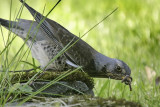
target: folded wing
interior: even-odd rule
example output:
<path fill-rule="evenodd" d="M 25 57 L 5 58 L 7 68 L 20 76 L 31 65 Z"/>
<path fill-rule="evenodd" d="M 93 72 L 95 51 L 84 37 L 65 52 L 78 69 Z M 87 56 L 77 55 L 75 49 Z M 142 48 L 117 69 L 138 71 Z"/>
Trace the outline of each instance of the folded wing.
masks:
<path fill-rule="evenodd" d="M 45 17 L 31 7 L 24 3 L 25 7 L 29 10 L 33 17 L 35 18 L 36 22 L 41 24 L 40 27 L 46 32 L 48 37 L 54 40 L 55 38 L 57 42 L 58 40 L 59 45 L 63 47 L 62 48 L 66 46 L 69 42 L 75 43 L 72 47 L 65 52 L 66 56 L 70 61 L 70 59 L 76 64 L 82 66 L 85 68 L 90 69 L 94 69 L 94 54 L 95 54 L 98 52 L 96 51 L 84 41 L 70 32 L 62 26 L 56 22 L 47 18 L 46 17 L 44 21 L 43 18 Z M 93 66 L 90 66 L 91 65 Z"/>

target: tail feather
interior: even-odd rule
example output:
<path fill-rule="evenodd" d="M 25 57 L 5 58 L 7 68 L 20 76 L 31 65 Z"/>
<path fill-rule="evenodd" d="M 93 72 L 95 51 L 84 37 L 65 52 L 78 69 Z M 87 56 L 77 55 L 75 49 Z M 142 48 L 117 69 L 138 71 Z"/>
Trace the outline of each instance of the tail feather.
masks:
<path fill-rule="evenodd" d="M 9 23 L 8 20 L 3 20 L 5 19 L 0 18 L 0 23 L 2 26 L 9 27 Z"/>
<path fill-rule="evenodd" d="M 25 20 L 21 19 L 17 22 L 18 21 L 11 21 L 0 18 L 0 25 L 1 25 L 7 29 L 14 33 L 23 39 L 24 39 L 28 36 L 27 35 L 28 32 L 32 21 L 28 20 Z M 33 26 L 34 26 L 38 25 L 34 22 Z"/>
<path fill-rule="evenodd" d="M 17 22 L 15 22 L 7 20 L 0 18 L 0 24 L 8 29 L 11 28 L 16 28 L 16 26 Z M 18 29 L 19 29 L 18 25 L 17 28 Z"/>

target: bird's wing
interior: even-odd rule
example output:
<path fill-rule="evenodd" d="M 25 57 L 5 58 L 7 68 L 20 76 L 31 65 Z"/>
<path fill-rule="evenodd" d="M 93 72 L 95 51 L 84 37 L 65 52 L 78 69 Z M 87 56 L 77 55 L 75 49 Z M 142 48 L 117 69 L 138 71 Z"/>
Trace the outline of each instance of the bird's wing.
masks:
<path fill-rule="evenodd" d="M 47 18 L 42 22 L 40 21 L 45 17 L 31 7 L 24 3 L 25 6 L 30 12 L 37 22 L 37 23 L 42 23 L 41 24 L 41 28 L 48 34 L 47 36 L 52 39 L 56 39 L 60 44 L 62 47 L 62 48 L 66 46 L 66 45 L 72 41 L 72 43 L 76 42 L 77 40 L 77 43 L 75 44 L 69 49 L 65 52 L 67 54 L 67 58 L 72 60 L 73 61 L 78 65 L 83 66 L 89 66 L 91 64 L 92 66 L 94 62 L 94 58 L 93 54 L 98 51 L 96 51 L 90 46 L 85 42 L 84 41 L 73 34 L 69 32 L 69 31 L 59 24 L 54 21 Z"/>

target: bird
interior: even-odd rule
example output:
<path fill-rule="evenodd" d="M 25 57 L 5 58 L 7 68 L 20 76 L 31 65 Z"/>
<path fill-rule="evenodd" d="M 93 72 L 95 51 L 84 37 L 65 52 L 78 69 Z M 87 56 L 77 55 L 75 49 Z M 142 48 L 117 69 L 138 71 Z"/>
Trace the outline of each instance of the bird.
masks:
<path fill-rule="evenodd" d="M 40 13 L 28 5 L 24 0 L 20 0 L 20 1 L 29 11 L 34 18 L 35 20 L 36 21 L 24 19 L 16 19 L 19 21 L 12 21 L 0 18 L 0 24 L 24 40 L 28 39 L 27 40 L 26 43 L 31 49 L 32 57 L 39 61 L 40 63 L 41 68 L 45 68 L 45 70 L 61 71 L 65 71 L 71 69 L 81 66 L 84 72 L 85 72 L 92 77 L 103 78 L 109 78 L 118 80 L 122 80 L 126 85 L 130 85 L 132 81 L 131 72 L 131 70 L 129 66 L 123 61 L 115 58 L 111 58 L 105 55 L 104 55 L 97 51 L 82 39 L 72 33 L 61 25 L 55 21 L 48 18 L 44 16 Z M 69 44 L 73 44 L 70 48 L 65 51 L 65 52 L 52 62 L 48 64 L 60 51 L 68 45 Z"/>

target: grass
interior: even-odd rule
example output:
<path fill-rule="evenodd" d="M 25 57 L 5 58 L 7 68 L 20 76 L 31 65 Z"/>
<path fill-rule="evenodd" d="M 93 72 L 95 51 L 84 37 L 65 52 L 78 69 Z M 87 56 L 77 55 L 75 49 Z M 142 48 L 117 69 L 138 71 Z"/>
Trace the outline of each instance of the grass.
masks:
<path fill-rule="evenodd" d="M 110 97 L 123 98 L 132 101 L 136 101 L 140 102 L 144 106 L 160 106 L 160 91 L 159 86 L 155 86 L 155 77 L 160 76 L 159 72 L 160 66 L 160 48 L 159 50 L 160 44 L 160 8 L 158 0 L 145 0 L 147 1 L 139 0 L 130 1 L 122 0 L 114 0 L 110 1 L 102 0 L 101 1 L 95 0 L 96 1 L 88 0 L 75 0 L 77 1 L 69 0 L 63 0 L 60 4 L 48 17 L 56 21 L 68 29 L 68 30 L 77 35 L 82 35 L 90 28 L 112 10 L 117 7 L 120 8 L 116 12 L 105 21 L 92 31 L 87 34 L 83 39 L 93 47 L 100 52 L 110 57 L 120 59 L 126 62 L 130 67 L 132 71 L 133 82 L 132 85 L 133 91 L 131 92 L 129 91 L 129 87 L 124 85 L 120 81 L 105 79 L 95 79 L 95 92 L 96 96 L 104 97 L 105 98 Z M 45 0 L 41 0 L 41 2 L 28 0 L 27 3 L 35 7 L 34 8 L 40 12 L 44 11 L 43 10 L 44 4 L 46 4 L 45 14 L 51 9 L 55 1 Z M 10 62 L 13 57 L 20 47 L 18 44 L 23 44 L 22 40 L 16 37 L 9 49 L 7 53 L 7 61 Z M 0 7 L 1 18 L 9 19 L 10 0 L 6 0 L 4 1 L 0 0 Z M 147 66 L 154 70 L 157 76 L 153 76 L 151 80 L 148 79 L 145 68 Z M 19 9 L 20 5 L 18 0 L 13 3 L 11 14 L 11 20 L 14 17 L 16 9 Z M 31 14 L 30 16 L 25 8 L 22 14 L 22 18 L 28 19 L 32 19 Z M 22 63 L 15 69 L 21 69 L 23 65 L 25 69 L 32 67 L 23 63 Z M 0 52 L 4 48 L 2 35 L 0 37 Z M 8 31 L 2 28 L 5 41 L 7 41 Z M 29 63 L 33 61 L 30 53 L 27 59 L 28 59 Z M 0 56 L 0 65 L 5 57 Z M 26 59 L 27 55 L 25 55 L 23 59 L 24 60 Z M 24 50 L 28 49 L 24 45 Z M 38 64 L 37 60 L 36 62 L 37 66 Z"/>

